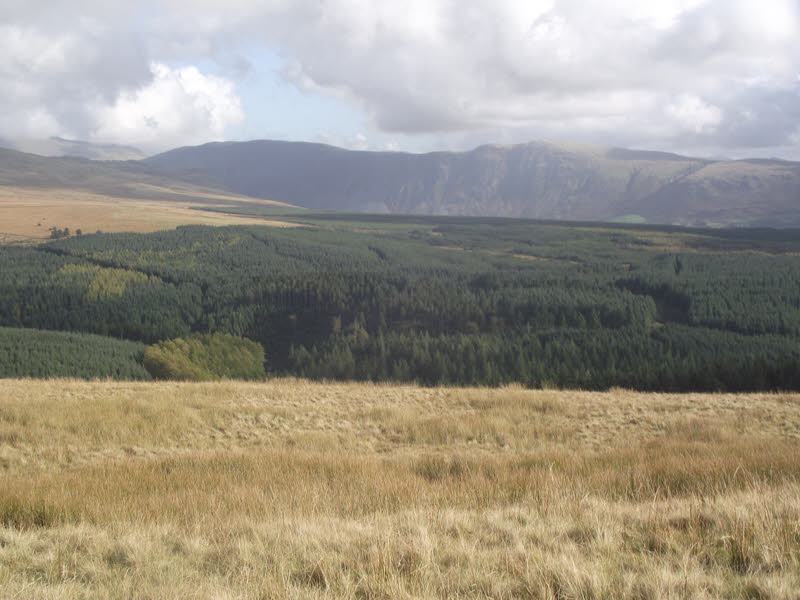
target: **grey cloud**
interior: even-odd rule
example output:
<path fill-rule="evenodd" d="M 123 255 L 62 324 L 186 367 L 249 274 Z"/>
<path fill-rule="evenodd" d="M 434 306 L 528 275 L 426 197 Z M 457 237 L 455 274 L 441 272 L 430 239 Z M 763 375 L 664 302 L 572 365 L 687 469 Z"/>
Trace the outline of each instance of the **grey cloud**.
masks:
<path fill-rule="evenodd" d="M 300 3 L 263 23 L 262 38 L 292 60 L 294 67 L 287 75 L 297 85 L 345 97 L 363 106 L 378 131 L 406 134 L 484 131 L 486 135 L 511 128 L 539 137 L 551 133 L 591 140 L 602 138 L 608 143 L 665 144 L 695 139 L 707 145 L 753 144 L 758 147 L 785 144 L 786 132 L 795 130 L 798 116 L 791 109 L 791 94 L 781 91 L 800 74 L 800 42 L 794 33 L 800 26 L 797 3 L 781 0 L 760 8 L 741 0 L 706 0 L 676 11 L 669 26 L 628 18 L 626 4 L 595 2 L 558 2 L 536 14 L 516 14 L 515 3 L 477 2 L 466 3 L 430 2 L 433 29 L 388 21 L 378 12 L 358 14 L 364 7 L 337 3 Z M 677 98 L 691 98 L 680 111 L 670 110 Z M 757 114 L 754 122 L 740 122 L 740 114 Z M 775 19 L 760 13 L 778 8 Z"/>
<path fill-rule="evenodd" d="M 139 143 L 149 149 L 163 149 L 167 145 L 218 137 L 227 123 L 241 121 L 241 107 L 235 94 L 224 81 L 200 73 L 164 70 L 163 64 L 175 59 L 173 55 L 161 54 L 151 29 L 161 10 L 157 4 L 55 0 L 47 3 L 4 3 L 0 9 L 0 120 L 0 133 L 6 137 L 42 138 L 54 135 L 102 142 Z M 231 68 L 243 73 L 248 67 L 240 61 L 231 61 Z M 195 60 L 205 57 L 195 52 L 190 55 Z M 205 56 L 215 53 L 213 46 Z M 197 45 L 187 37 L 187 43 Z"/>
<path fill-rule="evenodd" d="M 157 3 L 53 2 L 46 9 L 13 1 L 0 7 L 0 22 L 54 36 L 77 32 L 73 59 L 60 73 L 26 77 L 33 90 L 16 89 L 14 81 L 26 75 L 6 58 L 0 58 L 0 102 L 7 107 L 23 103 L 28 93 L 56 121 L 84 131 L 92 128 L 92 99 L 108 104 L 121 94 L 149 85 L 151 61 L 167 63 L 215 60 L 220 74 L 241 81 L 250 71 L 246 46 L 261 45 L 285 58 L 284 78 L 298 89 L 326 94 L 364 109 L 375 136 L 428 139 L 446 145 L 554 137 L 617 145 L 706 149 L 791 147 L 798 128 L 797 78 L 800 73 L 800 9 L 796 0 L 774 0 L 756 5 L 751 0 L 663 0 L 655 4 L 624 0 L 471 0 L 409 0 L 405 3 L 333 0 L 227 0 L 166 0 Z"/>
<path fill-rule="evenodd" d="M 145 50 L 140 40 L 114 20 L 103 20 L 103 10 L 96 5 L 81 2 L 71 5 L 55 2 L 45 10 L 38 3 L 29 9 L 14 3 L 4 6 L 0 28 L 0 104 L 4 109 L 0 121 L 5 133 L 34 134 L 31 114 L 46 117 L 57 130 L 42 133 L 67 135 L 86 138 L 91 134 L 91 113 L 98 102 L 112 103 L 121 91 L 137 89 L 152 79 Z"/>
<path fill-rule="evenodd" d="M 774 146 L 790 146 L 800 131 L 800 83 L 792 89 L 777 89 L 752 86 L 728 101 L 724 109 L 725 118 L 713 136 L 701 136 L 697 141 L 700 145 L 715 142 L 724 147 L 737 148 L 768 148 Z"/>

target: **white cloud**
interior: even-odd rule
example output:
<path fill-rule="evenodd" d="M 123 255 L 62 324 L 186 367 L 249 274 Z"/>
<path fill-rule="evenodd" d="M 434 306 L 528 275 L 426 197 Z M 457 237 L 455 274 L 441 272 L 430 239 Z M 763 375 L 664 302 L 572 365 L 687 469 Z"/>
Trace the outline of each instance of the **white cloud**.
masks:
<path fill-rule="evenodd" d="M 39 139 L 54 136 L 104 142 L 140 145 L 146 150 L 162 150 L 174 145 L 203 142 L 224 137 L 227 127 L 242 121 L 244 114 L 232 82 L 222 77 L 202 73 L 195 66 L 171 69 L 162 61 L 151 61 L 147 32 L 132 29 L 128 20 L 136 17 L 122 7 L 115 10 L 92 2 L 78 1 L 73 3 L 53 2 L 49 10 L 40 10 L 36 2 L 32 7 L 9 3 L 0 8 L 0 137 Z"/>
<path fill-rule="evenodd" d="M 714 130 L 722 121 L 722 113 L 719 108 L 706 103 L 698 97 L 688 94 L 684 94 L 668 105 L 665 112 L 673 121 L 677 125 L 681 127 L 686 131 L 697 134 Z"/>
<path fill-rule="evenodd" d="M 757 6 L 750 0 L 663 0 L 652 4 L 634 0 L 480 0 L 458 3 L 446 0 L 417 0 L 405 3 L 344 0 L 298 0 L 292 3 L 268 2 L 241 8 L 236 2 L 216 30 L 200 22 L 223 46 L 228 36 L 244 34 L 277 49 L 288 61 L 283 75 L 300 89 L 325 93 L 363 107 L 376 133 L 467 137 L 473 140 L 508 131 L 513 139 L 554 133 L 598 141 L 668 147 L 692 145 L 761 147 L 786 144 L 798 121 L 784 97 L 775 111 L 764 100 L 779 92 L 792 94 L 800 105 L 800 91 L 795 83 L 800 66 L 800 8 L 795 0 L 774 0 Z M 753 113 L 756 126 L 738 129 L 734 117 L 743 110 Z"/>
<path fill-rule="evenodd" d="M 100 106 L 94 113 L 97 122 L 93 137 L 118 143 L 132 144 L 146 148 L 160 148 L 181 145 L 202 143 L 214 139 L 221 139 L 229 126 L 240 123 L 244 118 L 242 106 L 231 82 L 219 77 L 202 74 L 198 69 L 192 66 L 174 70 L 155 62 L 152 66 L 153 80 L 146 87 L 122 94 L 113 105 Z"/>
<path fill-rule="evenodd" d="M 0 11 L 0 91 L 0 137 L 15 131 L 47 131 L 57 134 L 156 144 L 186 143 L 224 136 L 227 127 L 243 118 L 235 89 L 246 71 L 248 46 L 264 46 L 285 60 L 284 78 L 303 92 L 322 93 L 363 110 L 369 127 L 367 139 L 430 139 L 451 146 L 462 142 L 517 141 L 539 137 L 558 137 L 610 144 L 671 148 L 765 149 L 791 147 L 800 119 L 800 35 L 800 6 L 796 0 L 660 0 L 654 3 L 637 0 L 411 0 L 401 3 L 391 0 L 156 0 L 134 3 L 93 0 L 52 0 L 45 9 L 11 0 Z M 191 73 L 174 65 L 204 65 Z"/>

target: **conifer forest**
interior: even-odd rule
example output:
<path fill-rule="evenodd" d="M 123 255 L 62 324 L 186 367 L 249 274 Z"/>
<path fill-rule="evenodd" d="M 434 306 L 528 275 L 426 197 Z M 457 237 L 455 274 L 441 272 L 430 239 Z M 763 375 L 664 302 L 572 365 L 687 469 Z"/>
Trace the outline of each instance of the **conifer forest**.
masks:
<path fill-rule="evenodd" d="M 299 227 L 238 226 L 218 228 L 191 225 L 149 234 L 82 234 L 31 246 L 0 246 L 0 348 L 0 376 L 68 376 L 131 379 L 185 377 L 188 351 L 202 357 L 204 375 L 244 372 L 250 378 L 285 375 L 316 379 L 416 382 L 427 385 L 498 385 L 517 383 L 532 387 L 606 389 L 617 386 L 641 390 L 688 391 L 800 390 L 800 230 L 694 229 L 658 226 L 547 222 L 509 219 L 377 216 L 324 213 L 294 217 Z M 162 360 L 156 373 L 145 368 L 147 347 Z"/>

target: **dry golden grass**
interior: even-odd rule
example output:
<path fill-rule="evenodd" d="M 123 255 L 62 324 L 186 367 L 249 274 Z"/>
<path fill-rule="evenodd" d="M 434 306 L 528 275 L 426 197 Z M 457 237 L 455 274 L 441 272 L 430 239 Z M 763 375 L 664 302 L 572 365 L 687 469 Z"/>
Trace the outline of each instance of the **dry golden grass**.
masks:
<path fill-rule="evenodd" d="M 657 395 L 615 390 L 609 393 L 437 388 L 276 380 L 261 384 L 227 382 L 201 384 L 2 380 L 0 392 L 0 597 L 62 598 L 797 598 L 800 578 L 800 396 L 792 394 L 712 395 Z"/>
<path fill-rule="evenodd" d="M 0 186 L 0 243 L 34 242 L 49 239 L 49 227 L 80 229 L 85 233 L 93 233 L 98 230 L 106 232 L 148 232 L 174 228 L 180 225 L 196 224 L 209 225 L 227 225 L 254 224 L 286 227 L 297 226 L 290 222 L 232 215 L 195 209 L 209 206 L 209 202 L 227 203 L 248 201 L 259 204 L 285 205 L 231 195 L 227 196 L 190 190 L 164 189 L 163 193 L 171 199 L 162 201 L 128 197 L 110 196 L 93 192 L 71 189 L 47 189 Z M 157 194 L 159 189 L 149 185 L 147 193 Z M 186 195 L 185 201 L 176 200 L 176 195 Z"/>

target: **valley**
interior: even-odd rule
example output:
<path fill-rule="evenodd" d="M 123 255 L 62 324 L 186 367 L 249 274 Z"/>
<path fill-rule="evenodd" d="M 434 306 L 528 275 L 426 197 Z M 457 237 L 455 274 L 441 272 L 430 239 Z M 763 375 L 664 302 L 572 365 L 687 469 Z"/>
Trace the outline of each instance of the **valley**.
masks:
<path fill-rule="evenodd" d="M 79 2 L 0 2 L 0 596 L 10 600 L 800 600 L 800 1 L 665 0 L 658 2 L 507 1 Z"/>
<path fill-rule="evenodd" d="M 750 598 L 792 600 L 800 584 L 800 397 L 800 291 L 800 232 L 795 229 L 714 229 L 645 224 L 628 208 L 626 223 L 441 215 L 400 215 L 316 210 L 237 195 L 203 173 L 121 164 L 16 156 L 0 189 L 0 528 L 0 596 L 79 598 L 542 598 Z"/>

